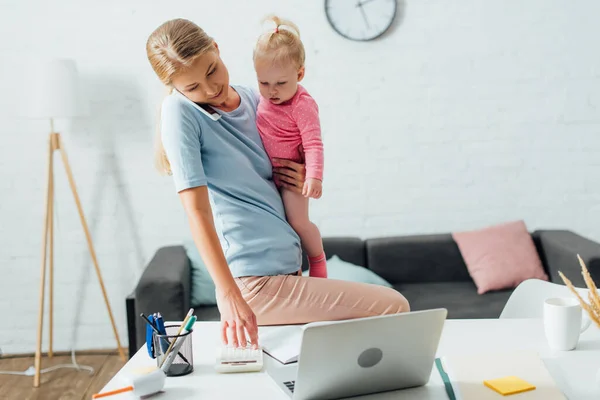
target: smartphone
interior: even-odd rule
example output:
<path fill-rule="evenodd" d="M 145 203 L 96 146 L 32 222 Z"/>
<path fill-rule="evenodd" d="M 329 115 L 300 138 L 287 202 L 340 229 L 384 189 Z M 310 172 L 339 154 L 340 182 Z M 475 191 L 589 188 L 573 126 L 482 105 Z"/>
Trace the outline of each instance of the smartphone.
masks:
<path fill-rule="evenodd" d="M 212 120 L 214 121 L 218 121 L 221 117 L 221 115 L 215 111 L 212 107 L 208 105 L 202 104 L 193 103 L 197 108 Z"/>
<path fill-rule="evenodd" d="M 198 104 L 188 99 L 182 94 L 186 99 L 204 114 L 212 120 L 214 121 L 218 121 L 221 117 L 221 115 L 217 112 L 210 106 L 205 104 Z M 181 94 L 182 93 L 178 91 L 178 93 L 180 93 Z"/>

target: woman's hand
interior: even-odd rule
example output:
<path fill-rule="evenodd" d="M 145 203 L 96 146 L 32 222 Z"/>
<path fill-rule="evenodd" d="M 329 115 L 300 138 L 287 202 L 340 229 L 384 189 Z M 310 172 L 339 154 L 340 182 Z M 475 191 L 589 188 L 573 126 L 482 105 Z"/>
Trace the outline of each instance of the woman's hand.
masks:
<path fill-rule="evenodd" d="M 296 192 L 302 194 L 304 186 L 306 169 L 304 164 L 301 164 L 285 159 L 274 158 L 273 161 L 281 167 L 274 167 L 274 178 L 283 186 L 288 189 Z"/>
<path fill-rule="evenodd" d="M 220 293 L 217 289 L 217 304 L 221 317 L 222 340 L 225 345 L 231 345 L 234 347 L 247 347 L 247 334 L 253 349 L 258 349 L 258 327 L 255 315 L 239 291 L 232 291 L 225 293 Z"/>

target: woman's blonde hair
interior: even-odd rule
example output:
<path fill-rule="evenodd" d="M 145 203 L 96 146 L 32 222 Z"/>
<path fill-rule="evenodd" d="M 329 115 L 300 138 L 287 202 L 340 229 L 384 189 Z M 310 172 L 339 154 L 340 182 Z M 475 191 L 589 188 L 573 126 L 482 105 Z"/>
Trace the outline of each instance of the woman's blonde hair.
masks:
<path fill-rule="evenodd" d="M 254 50 L 253 57 L 255 62 L 259 59 L 266 59 L 275 63 L 287 63 L 292 62 L 299 68 L 304 66 L 305 60 L 305 50 L 302 42 L 300 38 L 300 33 L 298 27 L 291 21 L 273 15 L 265 18 L 264 23 L 269 22 L 271 28 L 259 37 Z"/>
<path fill-rule="evenodd" d="M 213 39 L 209 36 L 197 24 L 185 19 L 172 19 L 159 26 L 149 37 L 146 44 L 147 57 L 154 71 L 161 81 L 165 85 L 172 91 L 172 77 L 192 65 L 196 58 L 215 48 Z M 159 123 L 159 127 L 155 144 L 155 163 L 157 168 L 161 173 L 170 175 L 172 171 L 162 143 Z"/>

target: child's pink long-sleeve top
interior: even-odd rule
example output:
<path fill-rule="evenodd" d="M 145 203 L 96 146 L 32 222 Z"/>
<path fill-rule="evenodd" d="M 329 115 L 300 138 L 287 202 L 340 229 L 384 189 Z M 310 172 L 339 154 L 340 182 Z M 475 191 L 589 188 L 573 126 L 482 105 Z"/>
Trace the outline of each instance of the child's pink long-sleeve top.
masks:
<path fill-rule="evenodd" d="M 323 147 L 318 111 L 318 107 L 315 101 L 302 86 L 298 85 L 297 93 L 289 100 L 281 104 L 276 105 L 261 97 L 257 111 L 257 126 L 267 153 L 271 160 L 275 158 L 289 159 L 298 162 L 305 162 L 306 170 L 306 179 L 323 179 L 323 166 L 324 162 Z"/>

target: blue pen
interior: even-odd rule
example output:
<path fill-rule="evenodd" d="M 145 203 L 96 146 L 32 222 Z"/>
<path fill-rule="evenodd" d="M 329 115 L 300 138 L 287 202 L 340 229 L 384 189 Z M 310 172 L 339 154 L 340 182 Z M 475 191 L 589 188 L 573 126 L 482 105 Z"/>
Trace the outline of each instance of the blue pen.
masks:
<path fill-rule="evenodd" d="M 167 335 L 166 329 L 164 325 L 164 321 L 160 313 L 157 313 L 157 317 L 155 320 L 157 330 L 163 335 Z M 161 341 L 161 345 L 163 353 L 166 352 L 169 346 L 169 343 L 165 343 L 165 341 Z"/>
<path fill-rule="evenodd" d="M 155 326 L 154 325 L 153 317 L 151 314 L 149 318 L 148 319 L 142 312 L 141 317 L 145 319 L 148 324 L 148 328 L 146 330 L 146 344 L 148 353 L 151 358 L 155 358 L 155 351 L 153 337 L 153 330 L 157 331 Z M 148 329 L 151 328 L 153 329 Z"/>

